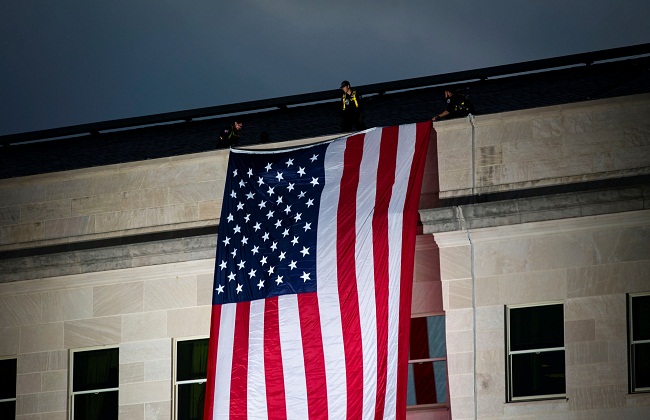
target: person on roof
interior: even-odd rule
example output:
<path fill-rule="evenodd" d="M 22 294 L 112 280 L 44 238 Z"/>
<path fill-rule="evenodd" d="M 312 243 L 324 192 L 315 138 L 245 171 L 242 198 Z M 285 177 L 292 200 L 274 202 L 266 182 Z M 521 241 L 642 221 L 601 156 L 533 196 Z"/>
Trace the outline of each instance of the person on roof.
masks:
<path fill-rule="evenodd" d="M 447 108 L 442 112 L 432 118 L 432 121 L 436 121 L 442 118 L 449 119 L 463 117 L 474 113 L 474 106 L 463 94 L 455 93 L 449 90 L 444 90 L 444 96 L 447 102 Z"/>
<path fill-rule="evenodd" d="M 223 129 L 220 134 L 217 144 L 218 148 L 222 148 L 234 146 L 237 146 L 240 138 L 240 132 L 243 126 L 243 123 L 237 121 L 233 121 L 231 125 Z"/>
<path fill-rule="evenodd" d="M 364 111 L 362 95 L 350 87 L 350 81 L 344 80 L 340 87 L 343 92 L 342 97 L 341 120 L 341 132 L 345 133 L 355 130 L 359 131 L 366 129 L 364 118 Z"/>

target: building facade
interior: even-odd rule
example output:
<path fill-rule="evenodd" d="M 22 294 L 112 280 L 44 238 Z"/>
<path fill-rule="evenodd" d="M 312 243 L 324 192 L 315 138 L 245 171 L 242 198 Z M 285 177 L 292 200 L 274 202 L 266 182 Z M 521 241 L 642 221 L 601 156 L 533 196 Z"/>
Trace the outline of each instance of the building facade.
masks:
<path fill-rule="evenodd" d="M 648 299 L 650 283 L 650 93 L 473 117 L 434 124 L 420 204 L 422 232 L 417 241 L 411 331 L 420 331 L 419 341 L 412 343 L 408 419 L 531 418 L 543 419 L 646 418 L 650 412 Z M 107 419 L 194 419 L 202 385 L 201 362 L 209 329 L 216 234 L 227 164 L 227 150 L 208 152 L 0 180 L 0 361 L 4 383 L 16 382 L 0 395 L 0 409 L 15 407 L 16 420 L 61 420 L 96 415 L 99 407 L 115 407 Z M 323 140 L 311 138 L 264 147 L 277 147 Z M 429 351 L 414 355 L 424 345 Z"/>

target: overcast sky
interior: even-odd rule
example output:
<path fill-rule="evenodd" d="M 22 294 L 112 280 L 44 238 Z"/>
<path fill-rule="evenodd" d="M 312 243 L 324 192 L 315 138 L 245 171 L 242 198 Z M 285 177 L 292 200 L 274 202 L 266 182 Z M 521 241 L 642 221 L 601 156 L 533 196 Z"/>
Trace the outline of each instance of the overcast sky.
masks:
<path fill-rule="evenodd" d="M 0 5 L 0 135 L 212 106 L 337 88 L 344 78 L 356 86 L 646 43 L 650 41 L 650 0 L 635 0 L 239 0 L 1 0 Z"/>

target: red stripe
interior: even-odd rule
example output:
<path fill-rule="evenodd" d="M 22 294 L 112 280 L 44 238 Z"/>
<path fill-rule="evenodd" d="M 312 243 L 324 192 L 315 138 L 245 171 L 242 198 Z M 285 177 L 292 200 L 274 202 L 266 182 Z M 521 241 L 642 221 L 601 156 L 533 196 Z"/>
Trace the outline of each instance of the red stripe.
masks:
<path fill-rule="evenodd" d="M 298 302 L 304 359 L 309 419 L 327 419 L 327 392 L 325 372 L 325 365 L 323 349 L 322 333 L 320 327 L 320 316 L 318 304 L 318 298 L 316 293 L 303 293 L 298 295 Z"/>
<path fill-rule="evenodd" d="M 278 297 L 266 298 L 264 317 L 264 359 L 266 383 L 266 391 L 268 414 L 270 420 L 286 420 L 287 417 L 286 410 L 285 386 L 284 381 L 279 330 L 279 320 Z"/>
<path fill-rule="evenodd" d="M 408 370 L 408 354 L 413 275 L 414 267 L 415 241 L 418 219 L 418 208 L 427 149 L 432 123 L 428 121 L 416 124 L 415 149 L 409 179 L 404 212 L 404 223 L 402 243 L 401 283 L 400 298 L 399 333 L 396 408 L 396 419 L 406 419 L 406 405 Z"/>
<path fill-rule="evenodd" d="M 208 346 L 208 353 L 207 376 L 206 389 L 203 419 L 206 420 L 213 420 L 214 399 L 215 381 L 216 364 L 218 345 L 219 330 L 221 314 L 221 305 L 213 305 L 211 315 L 210 339 Z"/>
<path fill-rule="evenodd" d="M 247 390 L 249 339 L 250 313 L 250 301 L 238 303 L 236 307 L 233 353 L 231 376 L 230 405 L 230 419 L 247 419 Z"/>
<path fill-rule="evenodd" d="M 348 138 L 346 142 L 346 149 L 344 153 L 344 165 L 340 188 L 340 196 L 337 212 L 337 272 L 342 324 L 346 371 L 347 399 L 347 419 L 360 419 L 362 415 L 363 397 L 363 365 L 360 318 L 358 302 L 358 291 L 356 285 L 355 257 L 356 225 L 356 200 L 359 178 L 359 169 L 364 145 L 363 134 Z"/>
<path fill-rule="evenodd" d="M 388 210 L 392 193 L 392 186 L 395 180 L 396 160 L 399 131 L 398 127 L 383 128 L 377 172 L 377 179 L 374 214 L 372 223 L 373 235 L 373 247 L 377 333 L 377 383 L 375 413 L 375 419 L 382 419 L 384 415 L 387 373 L 388 341 L 388 280 L 389 276 L 388 259 L 389 242 L 388 237 Z"/>

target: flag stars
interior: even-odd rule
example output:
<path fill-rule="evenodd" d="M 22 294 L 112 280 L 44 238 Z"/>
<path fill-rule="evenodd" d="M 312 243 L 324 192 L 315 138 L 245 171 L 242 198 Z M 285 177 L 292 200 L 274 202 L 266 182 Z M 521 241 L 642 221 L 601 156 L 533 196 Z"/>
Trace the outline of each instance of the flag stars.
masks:
<path fill-rule="evenodd" d="M 260 263 L 263 267 L 267 262 L 267 257 L 265 256 L 264 255 L 260 261 Z"/>
<path fill-rule="evenodd" d="M 312 206 L 313 205 L 314 205 L 313 199 L 309 199 L 306 203 L 306 205 L 308 208 Z"/>
<path fill-rule="evenodd" d="M 298 196 L 299 199 L 304 198 L 306 193 L 304 192 L 306 191 L 301 191 Z"/>
<path fill-rule="evenodd" d="M 231 190 L 230 197 L 235 198 L 237 197 L 237 195 L 235 191 L 233 190 Z"/>
<path fill-rule="evenodd" d="M 241 233 L 241 227 L 238 225 L 236 225 L 233 229 L 234 233 Z"/>
<path fill-rule="evenodd" d="M 250 214 L 246 214 L 246 217 L 245 215 L 244 219 L 247 223 L 250 222 L 250 216 L 251 216 Z"/>
<path fill-rule="evenodd" d="M 301 220 L 302 213 L 298 213 L 294 216 L 295 222 L 299 222 L 297 221 Z"/>
<path fill-rule="evenodd" d="M 261 201 L 258 205 L 259 208 L 261 209 L 266 207 L 266 201 Z"/>
<path fill-rule="evenodd" d="M 257 230 L 261 229 L 261 224 L 258 222 L 256 222 L 253 228 L 254 228 L 255 231 L 259 231 Z"/>
<path fill-rule="evenodd" d="M 279 205 L 283 203 L 283 198 L 282 196 L 278 196 L 277 201 L 276 199 L 276 204 Z"/>
<path fill-rule="evenodd" d="M 235 257 L 237 253 L 237 249 L 235 247 L 231 253 L 231 254 L 233 257 L 233 258 Z"/>
<path fill-rule="evenodd" d="M 295 183 L 289 183 L 287 187 L 288 191 L 293 191 L 295 187 Z"/>
<path fill-rule="evenodd" d="M 279 182 L 283 180 L 283 174 L 281 172 L 277 172 L 277 175 L 275 177 L 278 181 Z"/>
<path fill-rule="evenodd" d="M 289 266 L 291 270 L 298 268 L 297 267 L 297 262 L 293 260 L 289 263 Z"/>
<path fill-rule="evenodd" d="M 284 260 L 286 257 L 286 252 L 281 252 L 278 258 L 279 258 L 280 261 Z"/>
<path fill-rule="evenodd" d="M 237 209 L 238 211 L 243 210 L 244 206 L 244 204 L 240 202 L 237 205 Z"/>
<path fill-rule="evenodd" d="M 251 269 L 248 274 L 250 279 L 251 278 L 252 278 L 256 276 L 256 270 L 252 269 Z"/>
<path fill-rule="evenodd" d="M 312 177 L 312 181 L 310 182 L 314 188 L 317 185 L 319 185 L 318 178 L 314 177 Z"/>
<path fill-rule="evenodd" d="M 291 241 L 292 245 L 294 245 L 294 246 L 298 243 L 298 239 L 300 239 L 296 236 L 295 235 Z"/>
<path fill-rule="evenodd" d="M 272 218 L 274 215 L 274 211 L 270 210 L 268 210 L 270 211 L 266 214 L 267 220 Z"/>
<path fill-rule="evenodd" d="M 250 192 L 246 194 L 247 200 L 254 199 L 254 197 L 255 193 L 251 192 Z"/>
<path fill-rule="evenodd" d="M 241 240 L 242 245 L 247 245 L 248 243 L 248 238 L 245 236 L 243 236 Z"/>
<path fill-rule="evenodd" d="M 305 281 L 310 280 L 310 273 L 307 273 L 303 271 L 303 274 L 299 277 L 302 278 L 304 282 L 307 282 Z"/>
<path fill-rule="evenodd" d="M 271 169 L 272 168 L 272 164 L 271 163 L 267 163 L 267 166 L 266 164 L 265 168 L 268 173 Z"/>
<path fill-rule="evenodd" d="M 257 180 L 258 186 L 260 186 L 264 184 L 264 181 L 262 177 L 258 177 L 258 182 Z"/>
<path fill-rule="evenodd" d="M 221 270 L 225 269 L 227 265 L 226 261 L 224 261 L 222 260 L 219 266 Z"/>
<path fill-rule="evenodd" d="M 253 176 L 253 173 L 252 168 L 249 168 L 247 172 L 247 174 L 249 177 L 249 178 Z"/>
<path fill-rule="evenodd" d="M 269 187 L 268 191 L 267 192 L 268 195 L 271 196 L 274 194 L 274 187 Z"/>
<path fill-rule="evenodd" d="M 268 275 L 271 276 L 274 272 L 274 266 L 270 266 L 268 270 Z"/>
<path fill-rule="evenodd" d="M 292 166 L 294 161 L 294 160 L 295 159 L 292 158 L 288 159 L 285 163 L 287 166 L 288 167 Z"/>
<path fill-rule="evenodd" d="M 264 240 L 265 243 L 269 238 L 269 233 L 267 232 L 265 232 L 263 236 L 262 235 L 262 239 Z"/>
<path fill-rule="evenodd" d="M 259 253 L 259 246 L 255 245 L 251 250 L 251 252 L 253 255 L 257 255 L 255 254 Z"/>
<path fill-rule="evenodd" d="M 270 245 L 270 249 L 273 251 L 276 251 L 277 249 L 277 242 L 273 242 L 271 246 Z"/>
<path fill-rule="evenodd" d="M 230 244 L 230 238 L 226 236 L 224 240 L 222 241 L 226 246 Z"/>
<path fill-rule="evenodd" d="M 239 183 L 239 185 L 242 189 L 245 185 L 245 182 L 242 178 Z"/>
<path fill-rule="evenodd" d="M 303 227 L 306 233 L 307 230 L 311 230 L 311 223 L 306 223 Z"/>
<path fill-rule="evenodd" d="M 236 275 L 232 272 L 230 272 L 230 274 L 228 276 L 229 281 L 233 281 L 236 277 Z"/>
<path fill-rule="evenodd" d="M 317 160 L 318 156 L 319 156 L 318 154 L 314 154 L 310 159 L 310 160 L 312 163 Z"/>
<path fill-rule="evenodd" d="M 224 286 L 222 285 L 220 285 L 214 290 L 217 291 L 217 294 L 221 294 L 224 293 Z"/>
<path fill-rule="evenodd" d="M 284 211 L 286 215 L 287 214 L 288 215 L 291 211 L 291 206 L 289 205 L 287 205 Z"/>
<path fill-rule="evenodd" d="M 259 290 L 264 287 L 264 280 L 262 279 L 261 278 L 258 284 L 257 283 L 258 289 Z"/>
<path fill-rule="evenodd" d="M 299 170 L 297 172 L 299 175 L 301 177 L 306 174 L 305 169 L 303 167 L 299 167 Z"/>
<path fill-rule="evenodd" d="M 282 236 L 285 237 L 289 235 L 289 229 L 287 228 L 283 231 Z"/>
<path fill-rule="evenodd" d="M 234 169 L 233 172 L 233 177 L 237 177 L 238 173 L 238 169 Z"/>
<path fill-rule="evenodd" d="M 245 266 L 246 261 L 242 260 L 243 261 L 240 261 L 237 265 L 240 270 L 244 268 Z"/>
<path fill-rule="evenodd" d="M 278 275 L 278 276 L 275 281 L 277 286 L 278 285 L 279 285 L 283 283 L 283 276 Z"/>
<path fill-rule="evenodd" d="M 283 222 L 279 219 L 277 219 L 275 225 L 276 228 L 280 228 L 282 223 Z"/>
<path fill-rule="evenodd" d="M 232 222 L 234 220 L 234 216 L 231 214 L 230 213 L 227 217 L 227 221 L 230 222 Z"/>
<path fill-rule="evenodd" d="M 303 247 L 303 249 L 299 252 L 303 254 L 303 257 L 306 257 L 304 256 L 309 255 L 309 248 L 307 247 Z"/>
<path fill-rule="evenodd" d="M 236 288 L 237 295 L 238 294 L 242 292 L 242 290 L 243 286 L 240 284 L 238 284 Z"/>

